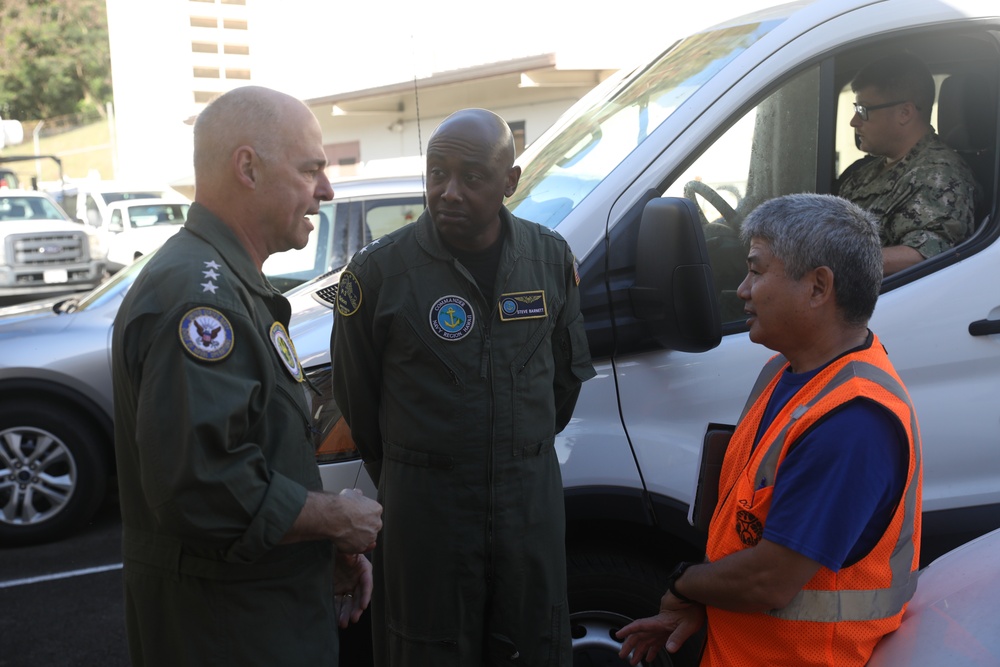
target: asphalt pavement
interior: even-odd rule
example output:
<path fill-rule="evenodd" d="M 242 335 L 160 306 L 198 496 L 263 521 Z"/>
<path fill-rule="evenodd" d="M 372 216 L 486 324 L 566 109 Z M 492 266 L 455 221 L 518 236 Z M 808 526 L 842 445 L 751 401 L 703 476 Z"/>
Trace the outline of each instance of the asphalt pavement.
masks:
<path fill-rule="evenodd" d="M 0 667 L 128 667 L 122 596 L 120 543 L 120 522 L 117 505 L 110 501 L 84 530 L 61 541 L 26 547 L 0 547 Z"/>
<path fill-rule="evenodd" d="M 130 667 L 124 626 L 121 557 L 121 524 L 117 503 L 110 499 L 86 528 L 68 538 L 47 544 L 16 548 L 0 546 L 0 667 Z M 370 621 L 367 611 L 358 625 L 341 632 L 341 666 L 346 667 L 365 667 L 371 664 Z"/>

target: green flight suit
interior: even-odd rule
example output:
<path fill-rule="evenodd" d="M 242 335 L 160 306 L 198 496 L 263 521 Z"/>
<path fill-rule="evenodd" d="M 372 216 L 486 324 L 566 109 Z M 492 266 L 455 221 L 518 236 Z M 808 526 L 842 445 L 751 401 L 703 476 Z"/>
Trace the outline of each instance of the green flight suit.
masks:
<path fill-rule="evenodd" d="M 374 554 L 375 595 L 372 603 L 375 659 L 377 667 L 467 667 L 478 665 L 571 665 L 566 588 L 564 499 L 554 437 L 569 421 L 582 382 L 594 375 L 582 321 L 574 258 L 566 242 L 554 231 L 514 217 L 503 207 L 501 215 L 505 236 L 493 295 L 483 295 L 469 272 L 446 250 L 426 210 L 417 222 L 379 239 L 357 253 L 340 280 L 333 338 L 334 394 L 375 482 L 383 509 L 383 530 Z"/>
<path fill-rule="evenodd" d="M 130 289 L 115 319 L 113 342 L 115 437 L 123 533 L 126 620 L 132 666 L 332 666 L 337 664 L 338 638 L 333 604 L 332 547 L 328 541 L 279 545 L 304 505 L 307 491 L 322 489 L 311 440 L 309 415 L 297 360 L 287 338 L 289 303 L 267 283 L 233 233 L 204 207 L 193 204 L 185 227 L 158 251 Z"/>

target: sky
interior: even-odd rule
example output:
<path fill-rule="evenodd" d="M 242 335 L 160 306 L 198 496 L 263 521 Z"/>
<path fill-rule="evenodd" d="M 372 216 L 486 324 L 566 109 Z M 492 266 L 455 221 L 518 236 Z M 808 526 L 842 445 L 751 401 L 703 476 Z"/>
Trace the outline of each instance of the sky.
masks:
<path fill-rule="evenodd" d="M 373 87 L 428 76 L 433 73 L 542 53 L 561 53 L 582 68 L 604 66 L 610 59 L 615 67 L 624 67 L 660 51 L 678 37 L 764 7 L 780 4 L 782 0 L 719 0 L 685 1 L 617 0 L 613 3 L 569 3 L 553 0 L 506 0 L 502 3 L 473 0 L 437 0 L 433 3 L 408 0 L 353 2 L 323 0 L 285 0 L 280 3 L 262 3 L 266 21 L 290 38 L 272 46 L 254 65 L 257 76 L 299 70 L 303 73 L 293 94 L 306 98 Z"/>

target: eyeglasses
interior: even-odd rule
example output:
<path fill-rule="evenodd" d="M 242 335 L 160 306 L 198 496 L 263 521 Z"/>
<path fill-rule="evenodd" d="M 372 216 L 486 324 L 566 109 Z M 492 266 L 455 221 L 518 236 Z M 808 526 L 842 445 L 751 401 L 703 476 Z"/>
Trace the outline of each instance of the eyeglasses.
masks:
<path fill-rule="evenodd" d="M 909 100 L 902 100 L 883 104 L 871 105 L 865 105 L 854 103 L 854 109 L 856 114 L 864 121 L 869 121 L 869 112 L 898 105 L 904 104 Z"/>

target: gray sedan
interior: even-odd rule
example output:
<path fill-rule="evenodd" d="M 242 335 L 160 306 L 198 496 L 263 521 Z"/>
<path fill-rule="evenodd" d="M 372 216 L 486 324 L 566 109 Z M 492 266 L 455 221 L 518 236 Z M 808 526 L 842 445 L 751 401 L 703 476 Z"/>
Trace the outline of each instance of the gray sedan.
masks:
<path fill-rule="evenodd" d="M 0 309 L 0 544 L 12 545 L 43 541 L 67 533 L 90 519 L 103 501 L 114 472 L 110 345 L 112 323 L 125 293 L 146 261 L 144 257 L 89 293 L 57 301 L 36 302 Z"/>

